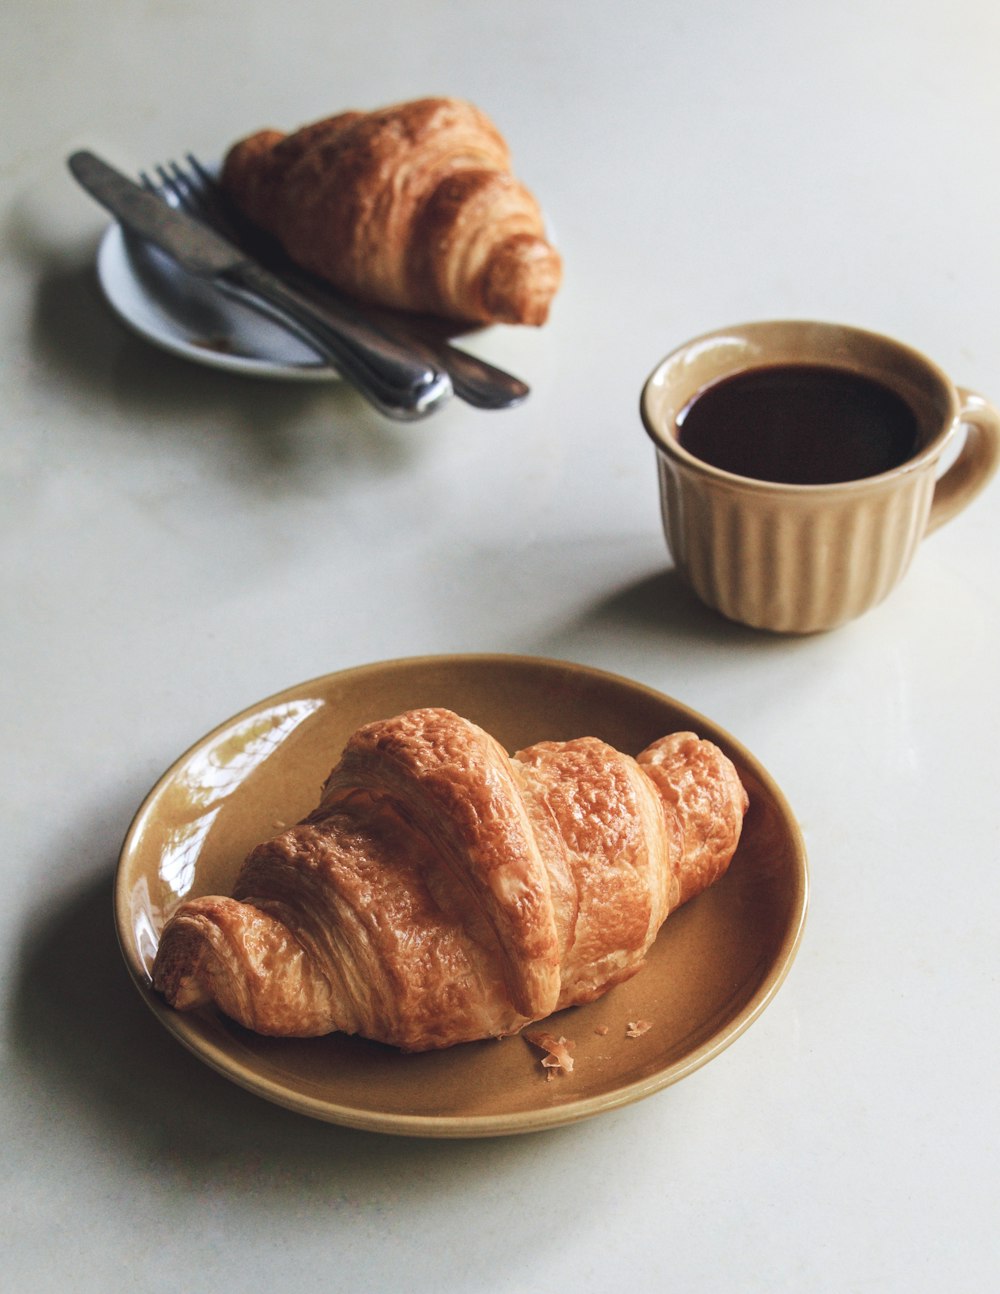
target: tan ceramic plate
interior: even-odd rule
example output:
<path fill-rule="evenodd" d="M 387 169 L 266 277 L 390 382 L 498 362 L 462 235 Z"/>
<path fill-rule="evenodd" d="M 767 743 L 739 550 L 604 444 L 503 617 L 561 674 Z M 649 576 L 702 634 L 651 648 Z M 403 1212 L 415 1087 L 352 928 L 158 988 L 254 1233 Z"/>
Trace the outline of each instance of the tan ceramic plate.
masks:
<path fill-rule="evenodd" d="M 263 1098 L 323 1120 L 364 1129 L 432 1137 L 499 1135 L 554 1127 L 638 1100 L 689 1074 L 723 1050 L 759 1015 L 778 989 L 797 950 L 807 905 L 807 866 L 800 831 L 780 791 L 754 757 L 716 725 L 664 695 L 622 678 L 573 664 L 523 657 L 474 655 L 406 659 L 351 669 L 296 686 L 252 707 L 204 737 L 168 770 L 143 803 L 124 842 L 116 882 L 116 921 L 126 962 L 146 1002 L 168 1029 L 206 1063 Z M 724 880 L 668 919 L 643 972 L 596 1003 L 553 1016 L 549 1028 L 575 1041 L 574 1073 L 548 1082 L 538 1050 L 517 1036 L 413 1056 L 342 1034 L 302 1041 L 261 1038 L 212 1013 L 180 1014 L 166 1007 L 150 989 L 150 970 L 164 918 L 183 896 L 226 891 L 249 848 L 315 807 L 321 784 L 350 733 L 362 723 L 427 704 L 446 706 L 477 722 L 512 750 L 542 740 L 594 734 L 633 754 L 666 732 L 690 728 L 718 743 L 735 760 L 749 792 L 750 807 L 740 848 Z M 627 1037 L 630 1021 L 651 1021 L 643 1037 Z"/>

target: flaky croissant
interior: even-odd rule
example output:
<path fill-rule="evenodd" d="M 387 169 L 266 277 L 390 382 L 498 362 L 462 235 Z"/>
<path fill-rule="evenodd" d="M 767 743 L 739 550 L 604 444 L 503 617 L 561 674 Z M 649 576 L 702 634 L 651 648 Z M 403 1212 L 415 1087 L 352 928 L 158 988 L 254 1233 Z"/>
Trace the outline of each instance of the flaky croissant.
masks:
<path fill-rule="evenodd" d="M 509 147 L 491 121 L 473 105 L 449 98 L 427 98 L 371 112 L 345 112 L 287 134 L 263 129 L 232 146 L 224 161 L 220 182 L 238 208 L 255 224 L 276 237 L 292 261 L 353 296 L 383 306 L 469 321 L 544 324 L 561 276 L 560 256 L 545 240 L 542 216 L 534 197 L 511 175 Z"/>
<path fill-rule="evenodd" d="M 252 850 L 242 868 L 232 898 L 212 896 L 185 901 L 165 925 L 153 969 L 153 985 L 174 1007 L 187 1010 L 212 1003 L 237 1022 L 266 1035 L 313 1036 L 339 1030 L 416 1051 L 512 1033 L 560 1008 L 593 1000 L 639 970 L 667 913 L 711 884 L 726 870 L 737 845 L 748 800 L 733 764 L 717 747 L 686 732 L 663 737 L 633 759 L 595 738 L 536 744 L 510 757 L 487 732 L 445 709 L 420 709 L 362 727 L 351 737 L 325 785 L 320 805 L 305 821 Z"/>

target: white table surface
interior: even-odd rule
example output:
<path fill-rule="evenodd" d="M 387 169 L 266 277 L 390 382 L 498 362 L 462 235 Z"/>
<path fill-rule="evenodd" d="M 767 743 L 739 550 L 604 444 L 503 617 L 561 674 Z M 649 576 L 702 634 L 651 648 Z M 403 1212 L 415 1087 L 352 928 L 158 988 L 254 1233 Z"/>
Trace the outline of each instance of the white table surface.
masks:
<path fill-rule="evenodd" d="M 788 641 L 733 627 L 691 601 L 673 580 L 660 526 L 653 457 L 636 412 L 641 381 L 666 350 L 703 329 L 756 317 L 830 318 L 892 333 L 934 357 L 959 382 L 1000 398 L 999 10 L 986 0 L 655 3 L 265 3 L 60 5 L 12 0 L 0 53 L 2 568 L 3 846 L 0 1284 L 15 1291 L 389 1290 L 980 1291 L 998 1289 L 998 955 L 998 483 L 922 547 L 901 589 L 870 615 L 830 635 Z M 443 1142 L 384 1137 L 311 1121 L 243 1092 L 182 1051 L 140 1003 L 116 948 L 109 898 L 118 847 L 132 813 L 160 771 L 205 730 L 259 698 L 314 675 L 390 657 L 463 651 L 517 652 L 574 660 L 633 677 L 707 714 L 743 741 L 776 777 L 800 819 L 811 859 L 811 910 L 800 955 L 775 1001 L 736 1043 L 699 1072 L 643 1102 L 564 1129 L 513 1139 Z M 209 157 L 259 125 L 292 126 L 346 106 L 373 107 L 431 92 L 472 98 L 498 121 L 560 237 L 566 282 L 544 331 L 491 330 L 475 345 L 534 386 L 522 410 L 489 416 L 454 403 L 431 422 L 405 427 L 373 414 L 345 387 L 256 382 L 184 363 L 131 336 L 103 305 L 92 266 L 103 213 L 70 182 L 64 158 L 89 146 L 130 170 L 191 148 Z"/>

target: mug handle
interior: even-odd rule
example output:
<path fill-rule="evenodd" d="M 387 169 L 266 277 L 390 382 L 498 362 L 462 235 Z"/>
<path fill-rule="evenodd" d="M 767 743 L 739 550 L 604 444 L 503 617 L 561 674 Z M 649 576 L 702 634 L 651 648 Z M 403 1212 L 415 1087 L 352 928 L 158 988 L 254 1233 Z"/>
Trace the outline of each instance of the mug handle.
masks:
<path fill-rule="evenodd" d="M 958 388 L 960 403 L 958 421 L 966 426 L 966 440 L 956 459 L 936 482 L 930 512 L 924 534 L 929 534 L 954 517 L 985 487 L 1000 463 L 1000 411 L 983 397 L 968 389 Z"/>

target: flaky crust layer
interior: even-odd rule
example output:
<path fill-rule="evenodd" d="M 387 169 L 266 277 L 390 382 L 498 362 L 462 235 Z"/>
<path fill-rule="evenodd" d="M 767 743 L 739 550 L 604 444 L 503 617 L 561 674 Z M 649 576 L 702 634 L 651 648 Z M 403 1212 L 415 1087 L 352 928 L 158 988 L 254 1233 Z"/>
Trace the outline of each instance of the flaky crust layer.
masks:
<path fill-rule="evenodd" d="M 154 967 L 154 986 L 178 1010 L 213 1004 L 246 1027 L 272 1035 L 310 1036 L 340 1030 L 418 1051 L 513 1032 L 555 1010 L 592 1000 L 638 971 L 667 914 L 723 874 L 738 844 L 748 797 L 732 764 L 718 748 L 688 732 L 665 737 L 633 759 L 595 738 L 539 743 L 510 757 L 487 732 L 447 710 L 430 707 L 368 725 L 354 733 L 325 785 L 319 806 L 307 819 L 250 852 L 231 898 L 212 896 L 184 902 L 165 927 Z"/>
<path fill-rule="evenodd" d="M 293 261 L 354 296 L 384 306 L 477 322 L 544 323 L 561 279 L 561 259 L 546 240 L 541 212 L 532 194 L 512 176 L 509 148 L 493 123 L 475 106 L 453 98 L 425 98 L 370 112 L 344 112 L 286 135 L 274 130 L 259 131 L 234 145 L 225 158 L 221 179 L 226 191 L 247 218 L 277 238 Z"/>

